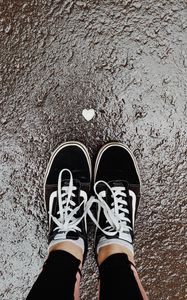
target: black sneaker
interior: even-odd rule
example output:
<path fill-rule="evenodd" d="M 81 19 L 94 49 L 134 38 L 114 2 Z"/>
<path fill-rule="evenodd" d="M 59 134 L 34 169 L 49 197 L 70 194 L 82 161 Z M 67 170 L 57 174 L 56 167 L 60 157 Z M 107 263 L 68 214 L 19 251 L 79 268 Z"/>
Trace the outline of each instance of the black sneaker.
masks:
<path fill-rule="evenodd" d="M 49 230 L 49 248 L 57 243 L 65 241 L 71 241 L 82 248 L 85 258 L 87 250 L 87 225 L 85 207 L 87 202 L 90 189 L 91 175 L 91 160 L 87 148 L 82 143 L 73 141 L 63 143 L 55 150 L 50 159 L 47 167 L 44 182 L 44 197 L 48 214 Z"/>
<path fill-rule="evenodd" d="M 96 219 L 90 209 L 88 213 L 96 225 L 95 247 L 96 255 L 101 247 L 112 244 L 117 244 L 127 247 L 133 255 L 133 242 L 135 218 L 140 198 L 140 178 L 137 163 L 135 158 L 129 149 L 121 143 L 117 142 L 113 142 L 107 144 L 101 148 L 96 159 L 94 174 L 94 189 L 95 197 L 92 197 L 89 202 L 89 206 L 96 202 L 97 206 L 97 215 Z"/>

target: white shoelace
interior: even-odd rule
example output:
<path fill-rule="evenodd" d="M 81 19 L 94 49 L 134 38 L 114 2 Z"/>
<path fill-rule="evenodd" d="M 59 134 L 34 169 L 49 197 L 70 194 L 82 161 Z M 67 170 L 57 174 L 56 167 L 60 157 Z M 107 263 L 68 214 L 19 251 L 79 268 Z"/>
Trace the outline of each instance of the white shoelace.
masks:
<path fill-rule="evenodd" d="M 130 233 L 131 227 L 127 225 L 127 222 L 131 222 L 129 218 L 125 216 L 125 214 L 129 214 L 129 210 L 127 208 L 127 201 L 124 199 L 127 198 L 126 189 L 125 187 L 110 187 L 108 183 L 104 181 L 97 181 L 94 186 L 94 190 L 96 197 L 91 197 L 88 204 L 89 208 L 88 213 L 91 219 L 95 224 L 97 228 L 99 228 L 105 235 L 110 236 L 115 236 L 118 232 L 122 237 L 125 233 L 125 236 Z M 103 198 L 106 197 L 106 191 L 97 192 L 97 188 L 98 184 L 104 184 L 109 190 L 114 201 L 112 204 L 112 208 L 109 207 L 106 202 Z M 101 228 L 99 224 L 99 218 L 101 210 L 102 207 L 103 211 L 103 212 L 109 225 L 105 228 Z M 97 220 L 94 216 L 90 209 L 90 208 L 95 202 L 98 206 Z M 136 195 L 133 192 L 134 196 Z"/>
<path fill-rule="evenodd" d="M 49 228 L 51 224 L 51 220 L 57 225 L 54 229 L 54 231 L 58 231 L 57 235 L 58 234 L 62 232 L 77 231 L 81 231 L 81 230 L 78 226 L 78 225 L 83 218 L 84 218 L 86 214 L 86 210 L 84 210 L 84 212 L 81 217 L 77 218 L 75 216 L 76 214 L 79 210 L 82 205 L 85 207 L 87 200 L 87 193 L 81 190 L 80 195 L 83 199 L 81 203 L 77 206 L 75 208 L 76 203 L 73 201 L 73 197 L 75 197 L 75 192 L 77 188 L 73 184 L 73 177 L 71 171 L 68 169 L 64 169 L 59 173 L 58 182 L 58 190 L 53 192 L 50 196 L 49 203 Z M 64 172 L 68 172 L 70 176 L 69 182 L 69 186 L 63 186 L 62 188 L 62 176 Z M 52 211 L 55 198 L 59 199 L 58 200 L 58 207 L 59 209 L 57 213 L 58 217 L 52 215 Z"/>
<path fill-rule="evenodd" d="M 81 190 L 80 195 L 83 199 L 81 203 L 77 207 L 75 202 L 73 200 L 77 187 L 73 185 L 73 177 L 71 171 L 68 169 L 64 169 L 59 173 L 58 182 L 58 190 L 53 192 L 50 196 L 49 203 L 49 228 L 51 224 L 51 219 L 56 225 L 53 231 L 57 231 L 59 238 L 61 233 L 66 233 L 70 231 L 81 231 L 78 225 L 84 217 L 88 214 L 97 227 L 107 236 L 115 236 L 118 232 L 120 237 L 125 239 L 132 229 L 126 222 L 130 223 L 130 219 L 124 215 L 129 213 L 127 206 L 127 201 L 124 199 L 127 198 L 126 188 L 122 186 L 120 187 L 111 187 L 107 182 L 103 181 L 99 181 L 95 183 L 94 187 L 94 191 L 96 196 L 92 196 L 87 202 L 87 193 Z M 113 199 L 112 208 L 108 206 L 104 199 L 106 196 L 106 189 L 98 193 L 97 190 L 97 186 L 100 184 L 105 185 L 109 190 Z M 99 220 L 101 209 L 102 209 L 108 224 L 105 228 L 101 228 L 99 224 Z M 62 186 L 62 176 L 64 172 L 68 172 L 70 176 L 69 185 L 65 186 Z M 60 217 L 53 216 L 52 212 L 55 198 L 59 199 L 58 200 L 58 207 L 59 209 L 57 213 Z M 97 219 L 95 218 L 91 210 L 91 208 L 94 203 L 98 204 Z M 82 205 L 84 205 L 84 213 L 78 218 L 75 217 L 76 213 L 78 212 Z M 134 203 L 135 203 L 136 199 L 134 192 L 129 191 Z M 135 204 L 132 204 L 134 207 L 132 225 L 134 228 L 134 222 Z M 129 241 L 131 243 L 131 237 Z M 85 224 L 86 227 L 86 221 Z"/>

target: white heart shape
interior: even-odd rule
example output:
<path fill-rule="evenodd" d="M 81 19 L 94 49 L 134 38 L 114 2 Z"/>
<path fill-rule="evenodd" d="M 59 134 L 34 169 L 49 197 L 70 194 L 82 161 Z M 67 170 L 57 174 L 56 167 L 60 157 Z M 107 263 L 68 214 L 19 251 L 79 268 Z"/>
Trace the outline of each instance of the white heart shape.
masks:
<path fill-rule="evenodd" d="M 82 112 L 83 117 L 88 121 L 90 121 L 95 115 L 95 110 L 93 109 L 84 109 Z"/>

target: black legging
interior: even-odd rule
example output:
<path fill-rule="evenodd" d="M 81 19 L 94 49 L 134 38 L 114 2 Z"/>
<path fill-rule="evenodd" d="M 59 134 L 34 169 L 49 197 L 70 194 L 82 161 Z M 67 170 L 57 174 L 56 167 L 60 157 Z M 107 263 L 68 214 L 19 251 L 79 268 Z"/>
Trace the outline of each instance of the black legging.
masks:
<path fill-rule="evenodd" d="M 55 300 L 53 299 L 66 300 L 74 300 L 74 289 L 76 281 L 76 275 L 79 270 L 80 261 L 70 254 L 64 251 L 59 250 L 51 252 L 43 267 L 43 269 L 33 286 L 26 300 L 46 299 Z M 113 254 L 106 259 L 99 267 L 100 281 L 100 300 L 116 300 L 120 299 L 127 300 L 143 300 L 142 296 L 132 270 L 131 269 L 131 265 L 126 254 Z"/>

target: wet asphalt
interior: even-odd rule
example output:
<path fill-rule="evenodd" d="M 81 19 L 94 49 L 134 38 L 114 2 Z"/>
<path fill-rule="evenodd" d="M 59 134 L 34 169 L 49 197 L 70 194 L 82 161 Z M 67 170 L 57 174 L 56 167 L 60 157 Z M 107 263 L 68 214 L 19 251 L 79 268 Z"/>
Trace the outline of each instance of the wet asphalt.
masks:
<path fill-rule="evenodd" d="M 43 197 L 43 178 L 46 166 L 51 153 L 61 142 L 69 140 L 79 140 L 87 145 L 93 159 L 101 145 L 109 141 L 120 141 L 126 144 L 134 153 L 138 161 L 142 180 L 142 196 L 137 217 L 135 233 L 135 248 L 137 268 L 145 288 L 151 300 L 187 300 L 185 291 L 186 269 L 186 245 L 185 232 L 187 209 L 186 159 L 187 151 L 187 1 L 154 0 L 103 0 L 74 1 L 70 0 L 0 0 L 0 7 L 0 89 L 0 236 L 1 240 L 0 261 L 0 299 L 5 300 L 17 300 L 24 299 L 42 267 L 47 253 L 47 225 Z M 98 274 L 93 252 L 93 226 L 89 227 L 89 254 L 84 267 L 81 288 L 81 299 L 88 300 L 97 299 L 97 280 Z M 87 122 L 82 115 L 82 109 L 95 109 L 95 117 Z"/>

